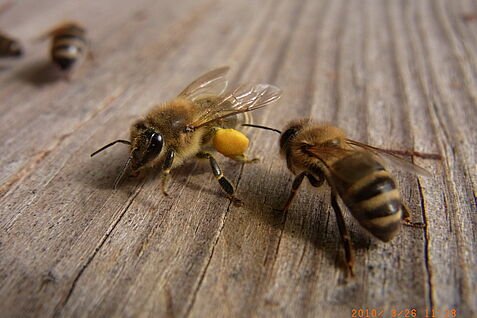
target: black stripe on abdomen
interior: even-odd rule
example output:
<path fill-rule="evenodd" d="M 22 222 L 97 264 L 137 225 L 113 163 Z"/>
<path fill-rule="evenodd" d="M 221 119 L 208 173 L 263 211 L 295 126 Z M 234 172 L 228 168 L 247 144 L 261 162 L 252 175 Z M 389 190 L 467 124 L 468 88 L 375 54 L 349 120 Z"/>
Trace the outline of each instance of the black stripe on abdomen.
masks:
<path fill-rule="evenodd" d="M 396 188 L 394 181 L 386 174 L 381 174 L 383 173 L 378 174 L 372 173 L 375 175 L 375 179 L 364 185 L 359 189 L 352 195 L 352 200 L 355 202 L 359 202 L 367 200 L 382 193 L 390 191 Z"/>
<path fill-rule="evenodd" d="M 335 173 L 333 178 L 334 184 L 345 204 L 353 215 L 359 222 L 366 229 L 375 236 L 384 241 L 388 241 L 399 231 L 402 215 L 401 207 L 402 205 L 400 194 L 392 177 L 374 157 L 365 153 L 355 153 L 337 162 L 333 167 Z"/>
<path fill-rule="evenodd" d="M 66 40 L 77 40 L 82 42 L 85 43 L 86 41 L 84 37 L 80 35 L 71 33 L 62 33 L 54 36 L 53 42 L 61 41 Z"/>
<path fill-rule="evenodd" d="M 77 60 L 77 58 L 68 56 L 54 56 L 54 61 L 62 70 L 66 70 L 71 68 L 75 63 Z"/>

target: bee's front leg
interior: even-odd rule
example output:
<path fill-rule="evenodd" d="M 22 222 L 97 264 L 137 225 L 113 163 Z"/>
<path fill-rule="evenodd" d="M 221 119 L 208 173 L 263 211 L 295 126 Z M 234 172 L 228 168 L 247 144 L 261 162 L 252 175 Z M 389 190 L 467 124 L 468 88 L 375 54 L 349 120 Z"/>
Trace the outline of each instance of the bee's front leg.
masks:
<path fill-rule="evenodd" d="M 306 171 L 304 171 L 295 177 L 294 182 L 293 180 L 292 188 L 286 203 L 285 203 L 284 207 L 280 210 L 278 211 L 285 212 L 286 212 L 290 206 L 305 176 L 306 177 L 307 177 L 310 183 L 313 187 L 320 187 L 323 183 L 325 178 L 321 175 L 317 175 L 318 178 Z"/>
<path fill-rule="evenodd" d="M 168 180 L 169 182 L 171 169 L 173 162 L 175 153 L 171 148 L 166 154 L 163 165 L 162 169 L 161 182 L 161 187 L 162 191 L 165 196 L 169 196 L 169 195 L 166 188 Z"/>

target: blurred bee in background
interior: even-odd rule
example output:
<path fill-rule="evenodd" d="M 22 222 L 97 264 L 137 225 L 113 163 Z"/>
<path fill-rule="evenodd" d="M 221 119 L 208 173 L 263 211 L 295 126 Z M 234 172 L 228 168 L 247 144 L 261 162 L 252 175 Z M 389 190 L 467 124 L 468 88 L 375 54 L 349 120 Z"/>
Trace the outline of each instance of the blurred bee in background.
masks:
<path fill-rule="evenodd" d="M 20 57 L 22 54 L 22 48 L 19 42 L 16 40 L 0 32 L 0 57 Z M 8 10 L 14 4 L 10 2 L 8 2 L 1 5 L 0 6 L 0 14 Z"/>
<path fill-rule="evenodd" d="M 20 44 L 17 40 L 11 38 L 4 34 L 0 32 L 0 57 L 20 57 L 22 54 L 22 48 Z"/>
<path fill-rule="evenodd" d="M 85 29 L 79 24 L 75 22 L 65 22 L 55 27 L 44 35 L 40 37 L 42 39 L 47 38 L 51 38 L 51 44 L 50 53 L 53 63 L 59 67 L 63 71 L 69 71 L 76 65 L 83 61 L 84 57 L 91 54 L 88 49 L 88 45 L 85 37 L 86 33 Z"/>
<path fill-rule="evenodd" d="M 281 90 L 271 84 L 248 84 L 240 85 L 226 92 L 227 82 L 225 76 L 230 68 L 222 67 L 211 71 L 201 76 L 191 83 L 175 98 L 167 102 L 153 107 L 143 118 L 136 121 L 130 128 L 130 140 L 117 140 L 112 142 L 93 153 L 91 157 L 117 143 L 130 144 L 130 155 L 122 171 L 116 180 L 114 187 L 117 187 L 125 172 L 129 168 L 136 174 L 147 167 L 160 166 L 162 171 L 161 180 L 162 191 L 166 196 L 166 182 L 172 170 L 192 158 L 201 158 L 208 159 L 213 173 L 222 188 L 235 203 L 241 202 L 234 195 L 234 187 L 223 175 L 222 171 L 209 149 L 215 149 L 223 155 L 239 162 L 246 163 L 256 161 L 248 158 L 244 154 L 248 146 L 249 140 L 245 135 L 236 129 L 247 119 L 246 112 L 261 108 L 277 100 L 281 94 Z"/>
<path fill-rule="evenodd" d="M 344 246 L 348 269 L 353 276 L 353 262 L 354 256 L 350 241 L 350 237 L 337 199 L 338 195 L 351 213 L 365 229 L 383 242 L 388 242 L 398 233 L 402 221 L 409 225 L 420 226 L 424 224 L 411 222 L 409 210 L 403 202 L 396 183 L 392 175 L 385 169 L 381 159 L 415 174 L 431 176 L 426 170 L 403 159 L 397 155 L 411 155 L 429 159 L 440 159 L 440 155 L 410 151 L 388 150 L 378 148 L 346 138 L 345 134 L 340 128 L 327 124 L 317 123 L 309 118 L 291 121 L 282 132 L 275 129 L 263 126 L 244 124 L 248 126 L 273 130 L 280 133 L 280 152 L 286 161 L 288 169 L 296 176 L 293 182 L 291 192 L 285 205 L 283 211 L 288 209 L 305 176 L 313 187 L 320 187 L 326 181 L 331 188 L 331 203 L 335 213 L 341 238 Z"/>

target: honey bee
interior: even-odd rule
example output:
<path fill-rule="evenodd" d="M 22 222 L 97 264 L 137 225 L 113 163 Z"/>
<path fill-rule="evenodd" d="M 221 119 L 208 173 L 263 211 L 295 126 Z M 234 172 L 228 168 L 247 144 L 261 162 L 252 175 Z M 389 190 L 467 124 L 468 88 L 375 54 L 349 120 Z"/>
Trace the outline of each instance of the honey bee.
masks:
<path fill-rule="evenodd" d="M 20 44 L 17 40 L 13 39 L 6 35 L 1 32 L 0 33 L 0 57 L 20 57 L 22 54 L 22 48 Z M 1 5 L 0 6 L 0 14 L 1 14 L 9 9 L 14 4 L 10 2 L 8 2 Z"/>
<path fill-rule="evenodd" d="M 135 175 L 147 167 L 161 167 L 161 185 L 163 193 L 167 196 L 166 183 L 170 176 L 171 170 L 182 165 L 186 161 L 193 158 L 199 158 L 208 159 L 213 173 L 225 193 L 236 203 L 240 202 L 234 195 L 234 187 L 224 176 L 221 169 L 214 157 L 209 151 L 215 149 L 223 155 L 239 162 L 246 163 L 256 161 L 246 157 L 244 153 L 248 146 L 248 138 L 242 133 L 236 129 L 247 117 L 245 113 L 265 106 L 277 100 L 281 94 L 281 89 L 269 84 L 248 84 L 240 85 L 226 92 L 227 82 L 225 76 L 230 68 L 222 67 L 208 72 L 198 78 L 190 84 L 175 98 L 165 103 L 152 107 L 146 115 L 131 125 L 130 132 L 130 140 L 117 140 L 110 143 L 91 154 L 93 156 L 111 146 L 117 143 L 122 143 L 130 146 L 130 155 L 114 185 L 115 189 L 129 167 Z"/>
<path fill-rule="evenodd" d="M 74 65 L 79 64 L 87 54 L 90 54 L 85 36 L 86 32 L 84 28 L 79 24 L 75 22 L 66 22 L 59 25 L 40 38 L 51 37 L 51 43 L 50 53 L 53 63 L 56 65 L 63 71 L 68 71 L 72 69 Z"/>
<path fill-rule="evenodd" d="M 416 226 L 423 224 L 411 222 L 409 210 L 403 202 L 396 183 L 393 177 L 384 167 L 382 159 L 413 173 L 426 176 L 430 175 L 426 170 L 403 159 L 397 155 L 413 155 L 431 159 L 439 159 L 440 155 L 410 151 L 388 150 L 378 148 L 346 138 L 345 133 L 339 128 L 333 125 L 317 123 L 310 119 L 293 120 L 286 126 L 283 132 L 269 127 L 254 125 L 244 125 L 273 130 L 280 133 L 280 153 L 286 161 L 288 169 L 296 176 L 293 182 L 291 192 L 282 211 L 286 211 L 289 207 L 305 176 L 313 187 L 321 187 L 325 180 L 331 188 L 331 204 L 335 213 L 341 238 L 344 246 L 348 269 L 353 276 L 353 252 L 351 247 L 350 238 L 337 198 L 338 195 L 344 204 L 361 225 L 374 236 L 384 242 L 390 241 L 399 231 L 402 221 L 406 224 Z"/>
<path fill-rule="evenodd" d="M 22 49 L 20 44 L 17 40 L 13 39 L 2 33 L 0 33 L 0 57 L 20 57 L 22 54 Z"/>

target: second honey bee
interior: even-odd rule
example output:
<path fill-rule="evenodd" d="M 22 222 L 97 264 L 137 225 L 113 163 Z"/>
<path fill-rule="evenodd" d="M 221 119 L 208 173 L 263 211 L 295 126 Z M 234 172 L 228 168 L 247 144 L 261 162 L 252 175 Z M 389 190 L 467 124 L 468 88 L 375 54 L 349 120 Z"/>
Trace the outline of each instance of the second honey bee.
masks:
<path fill-rule="evenodd" d="M 348 269 L 353 275 L 353 252 L 351 247 L 350 238 L 337 197 L 339 196 L 351 213 L 364 228 L 381 241 L 388 242 L 398 233 L 402 222 L 412 225 L 423 225 L 411 222 L 409 210 L 403 202 L 395 180 L 391 174 L 384 167 L 382 159 L 413 173 L 429 176 L 427 171 L 397 156 L 398 154 L 413 155 L 431 159 L 440 159 L 439 155 L 430 154 L 408 151 L 386 150 L 374 147 L 346 138 L 345 133 L 339 128 L 333 125 L 318 123 L 308 118 L 291 121 L 282 132 L 268 127 L 253 125 L 258 128 L 270 129 L 280 133 L 280 152 L 286 161 L 288 169 L 296 176 L 293 183 L 291 192 L 285 205 L 283 211 L 287 210 L 304 178 L 308 180 L 313 187 L 321 187 L 325 181 L 331 186 L 331 204 L 335 213 L 341 238 L 344 246 Z"/>
<path fill-rule="evenodd" d="M 265 106 L 277 100 L 281 94 L 281 90 L 270 84 L 241 85 L 226 92 L 227 82 L 225 76 L 228 71 L 228 67 L 223 67 L 211 71 L 199 77 L 185 88 L 177 97 L 170 101 L 153 107 L 147 114 L 132 125 L 130 131 L 130 140 L 116 140 L 93 153 L 92 156 L 117 143 L 130 144 L 130 155 L 121 173 L 115 183 L 115 188 L 128 168 L 136 174 L 148 167 L 161 166 L 162 190 L 166 194 L 166 181 L 170 174 L 171 170 L 181 165 L 186 161 L 193 158 L 201 158 L 208 159 L 213 173 L 222 188 L 233 201 L 238 202 L 234 195 L 234 189 L 232 185 L 224 176 L 216 160 L 209 150 L 214 148 L 222 154 L 234 160 L 245 163 L 254 161 L 247 158 L 244 153 L 248 145 L 248 140 L 246 136 L 236 129 L 244 121 L 245 113 Z"/>
<path fill-rule="evenodd" d="M 22 48 L 18 40 L 14 39 L 7 35 L 0 32 L 0 58 L 9 57 L 20 57 L 23 52 Z M 6 2 L 0 6 L 0 14 L 8 10 L 14 4 L 10 2 Z"/>
<path fill-rule="evenodd" d="M 83 61 L 84 57 L 90 54 L 85 36 L 87 31 L 79 24 L 75 22 L 67 22 L 59 25 L 45 35 L 51 38 L 51 44 L 50 53 L 53 63 L 59 67 L 63 71 L 68 71 L 72 69 L 74 65 L 76 65 Z"/>

